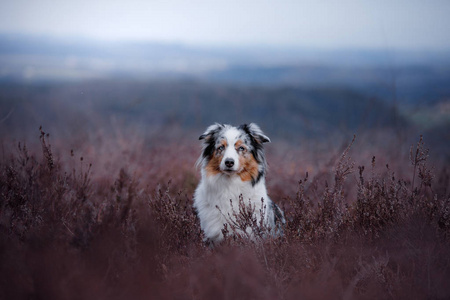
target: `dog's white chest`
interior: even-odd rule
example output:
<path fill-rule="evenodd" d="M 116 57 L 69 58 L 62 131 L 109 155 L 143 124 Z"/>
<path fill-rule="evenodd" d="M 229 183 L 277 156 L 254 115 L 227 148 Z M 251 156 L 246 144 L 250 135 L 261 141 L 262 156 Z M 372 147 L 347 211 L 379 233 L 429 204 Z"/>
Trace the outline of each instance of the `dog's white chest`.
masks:
<path fill-rule="evenodd" d="M 255 217 L 259 220 L 261 216 L 260 212 L 263 205 L 268 206 L 269 201 L 265 187 L 264 182 L 253 186 L 248 182 L 244 182 L 240 180 L 239 176 L 232 177 L 224 175 L 208 176 L 204 175 L 195 193 L 194 206 L 197 210 L 201 225 L 206 237 L 214 242 L 218 242 L 223 239 L 222 230 L 225 224 L 235 221 L 236 217 L 239 213 L 239 200 L 241 196 L 244 205 L 251 205 L 255 212 Z"/>

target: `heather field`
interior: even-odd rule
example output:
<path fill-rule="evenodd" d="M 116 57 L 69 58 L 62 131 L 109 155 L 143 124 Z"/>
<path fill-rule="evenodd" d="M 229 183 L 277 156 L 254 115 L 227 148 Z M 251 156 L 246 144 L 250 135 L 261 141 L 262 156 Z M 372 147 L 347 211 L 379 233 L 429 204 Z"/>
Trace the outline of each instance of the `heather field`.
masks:
<path fill-rule="evenodd" d="M 421 127 L 408 118 L 396 107 L 345 89 L 248 88 L 190 83 L 116 83 L 95 82 L 78 84 L 3 85 L 1 89 L 0 230 L 0 299 L 450 299 L 450 165 L 448 155 L 448 123 L 432 123 Z M 199 170 L 194 166 L 201 149 L 198 137 L 213 121 L 233 123 L 257 122 L 273 141 L 265 146 L 269 168 L 266 181 L 270 197 L 284 210 L 287 220 L 283 237 L 251 240 L 229 234 L 225 242 L 213 249 L 206 245 L 192 203 L 192 196 L 199 179 Z M 253 219 L 241 211 L 241 226 L 256 226 Z"/>

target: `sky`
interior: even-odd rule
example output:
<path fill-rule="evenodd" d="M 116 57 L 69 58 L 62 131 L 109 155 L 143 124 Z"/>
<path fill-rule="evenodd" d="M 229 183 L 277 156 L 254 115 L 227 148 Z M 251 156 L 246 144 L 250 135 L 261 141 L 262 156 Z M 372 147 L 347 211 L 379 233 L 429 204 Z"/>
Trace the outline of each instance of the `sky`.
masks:
<path fill-rule="evenodd" d="M 450 0 L 379 0 L 375 1 L 351 0 L 328 0 L 302 1 L 280 0 L 276 1 L 260 0 L 210 0 L 206 1 L 192 0 L 77 0 L 73 1 L 61 0 L 0 0 L 0 33 L 31 34 L 64 37 L 88 38 L 104 40 L 149 41 L 166 42 L 202 46 L 235 46 L 242 47 L 253 46 L 331 48 L 384 48 L 426 50 L 450 50 Z"/>

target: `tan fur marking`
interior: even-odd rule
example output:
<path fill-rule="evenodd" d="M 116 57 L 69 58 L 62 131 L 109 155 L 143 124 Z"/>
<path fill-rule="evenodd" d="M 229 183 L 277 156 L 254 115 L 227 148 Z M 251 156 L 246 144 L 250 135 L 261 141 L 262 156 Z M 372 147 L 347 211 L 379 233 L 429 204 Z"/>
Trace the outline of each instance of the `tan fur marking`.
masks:
<path fill-rule="evenodd" d="M 214 154 L 212 158 L 211 158 L 205 168 L 207 175 L 210 176 L 216 175 L 220 173 L 220 169 L 221 157 L 216 156 L 214 152 Z"/>
<path fill-rule="evenodd" d="M 208 176 L 212 176 L 221 173 L 220 168 L 220 164 L 223 156 L 220 152 L 220 151 L 216 149 L 213 154 L 211 158 L 205 168 L 206 172 Z M 222 146 L 227 147 L 227 141 L 222 139 L 221 144 Z"/>
<path fill-rule="evenodd" d="M 258 175 L 258 164 L 254 157 L 249 152 L 247 155 L 243 156 L 240 157 L 240 163 L 243 168 L 241 172 L 237 174 L 241 177 L 242 182 L 243 181 L 249 181 L 253 179 L 256 179 Z"/>

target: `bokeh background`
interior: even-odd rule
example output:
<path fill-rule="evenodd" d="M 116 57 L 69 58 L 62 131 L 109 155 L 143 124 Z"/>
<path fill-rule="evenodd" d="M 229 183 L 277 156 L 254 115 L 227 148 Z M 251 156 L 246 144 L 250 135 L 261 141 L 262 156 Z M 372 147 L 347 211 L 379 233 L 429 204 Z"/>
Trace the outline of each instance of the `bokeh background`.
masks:
<path fill-rule="evenodd" d="M 356 1 L 323 2 L 285 1 L 113 1 L 2 1 L 0 12 L 0 129 L 4 148 L 14 141 L 27 141 L 30 145 L 37 144 L 40 125 L 51 134 L 55 150 L 62 152 L 62 159 L 72 150 L 93 162 L 94 174 L 100 177 L 118 173 L 123 164 L 139 176 L 150 174 L 158 182 L 178 175 L 153 163 L 154 149 L 170 148 L 179 165 L 192 176 L 199 176 L 194 166 L 199 149 L 197 138 L 207 126 L 214 122 L 237 124 L 257 122 L 274 142 L 268 146 L 269 162 L 275 174 L 281 173 L 294 183 L 303 172 L 318 173 L 357 135 L 358 163 L 365 164 L 374 156 L 392 164 L 408 160 L 409 147 L 422 134 L 438 166 L 449 166 L 450 126 L 450 41 L 448 37 L 450 5 L 447 1 L 379 1 L 375 3 Z"/>

